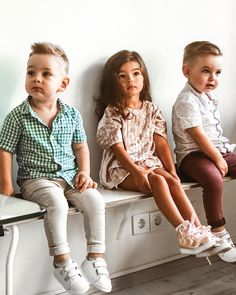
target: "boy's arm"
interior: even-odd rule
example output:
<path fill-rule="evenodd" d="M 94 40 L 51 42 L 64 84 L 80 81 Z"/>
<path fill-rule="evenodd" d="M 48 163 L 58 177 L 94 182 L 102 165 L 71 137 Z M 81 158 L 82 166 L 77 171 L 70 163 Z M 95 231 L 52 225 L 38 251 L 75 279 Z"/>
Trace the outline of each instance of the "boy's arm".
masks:
<path fill-rule="evenodd" d="M 228 171 L 228 166 L 226 162 L 222 156 L 219 150 L 214 146 L 212 142 L 208 137 L 201 126 L 196 127 L 190 128 L 186 130 L 190 135 L 192 138 L 198 145 L 201 151 L 207 155 L 215 164 L 219 170 L 222 176 L 226 175 Z"/>
<path fill-rule="evenodd" d="M 77 165 L 79 167 L 79 171 L 76 176 L 75 179 L 75 187 L 81 191 L 81 192 L 86 190 L 88 188 L 95 188 L 97 187 L 97 183 L 93 181 L 91 177 L 90 176 L 90 155 L 87 143 L 86 142 L 82 143 L 77 143 L 72 145 L 75 156 Z"/>
<path fill-rule="evenodd" d="M 158 134 L 154 134 L 154 140 L 156 148 L 156 153 L 158 157 L 161 161 L 165 169 L 173 176 L 177 179 L 179 180 L 178 176 L 177 175 L 173 159 L 171 151 L 170 146 L 167 139 L 163 137 Z"/>
<path fill-rule="evenodd" d="M 12 179 L 12 157 L 13 159 L 12 153 L 8 152 L 4 150 L 0 149 L 0 193 L 5 195 L 8 196 L 13 196 L 15 192 L 14 191 Z"/>

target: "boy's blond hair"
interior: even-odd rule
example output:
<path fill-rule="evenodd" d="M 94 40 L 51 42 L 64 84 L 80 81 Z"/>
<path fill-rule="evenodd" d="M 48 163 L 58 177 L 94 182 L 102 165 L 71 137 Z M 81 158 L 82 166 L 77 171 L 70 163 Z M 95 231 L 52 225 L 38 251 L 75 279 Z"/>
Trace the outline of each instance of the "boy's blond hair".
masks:
<path fill-rule="evenodd" d="M 67 56 L 63 49 L 59 46 L 51 43 L 49 42 L 42 42 L 40 43 L 33 43 L 31 46 L 31 50 L 32 50 L 29 56 L 31 57 L 32 55 L 37 54 L 48 54 L 57 56 L 61 58 L 64 62 L 65 66 L 65 71 L 67 75 L 69 71 L 69 61 Z"/>
<path fill-rule="evenodd" d="M 222 56 L 223 55 L 222 52 L 218 46 L 208 41 L 194 41 L 186 46 L 184 50 L 183 63 L 183 64 L 190 63 L 197 57 L 199 56 L 210 55 Z"/>

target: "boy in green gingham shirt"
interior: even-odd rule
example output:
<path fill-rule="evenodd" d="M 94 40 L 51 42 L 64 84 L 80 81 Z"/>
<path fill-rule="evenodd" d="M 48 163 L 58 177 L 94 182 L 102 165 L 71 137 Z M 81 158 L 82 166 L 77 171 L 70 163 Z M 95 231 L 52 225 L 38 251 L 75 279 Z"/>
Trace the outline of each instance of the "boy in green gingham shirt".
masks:
<path fill-rule="evenodd" d="M 12 110 L 6 118 L 0 133 L 0 193 L 9 196 L 14 196 L 14 191 L 11 172 L 12 168 L 12 155 L 16 153 L 16 159 L 19 167 L 17 177 L 17 182 L 24 198 L 37 203 L 47 209 L 44 221 L 50 256 L 54 257 L 53 265 L 55 277 L 68 293 L 73 295 L 84 294 L 89 288 L 89 282 L 103 292 L 111 292 L 111 282 L 104 257 L 105 247 L 105 208 L 102 196 L 96 189 L 97 185 L 90 177 L 90 168 L 89 151 L 82 119 L 78 110 L 62 102 L 58 97 L 59 93 L 65 91 L 69 83 L 68 72 L 69 64 L 67 56 L 61 48 L 50 43 L 33 43 L 27 66 L 27 71 L 25 87 L 29 96 L 23 103 Z M 70 251 L 67 239 L 67 225 L 68 201 L 84 214 L 84 222 L 86 234 L 88 254 L 81 266 L 84 276 L 77 264 L 70 257 Z"/>

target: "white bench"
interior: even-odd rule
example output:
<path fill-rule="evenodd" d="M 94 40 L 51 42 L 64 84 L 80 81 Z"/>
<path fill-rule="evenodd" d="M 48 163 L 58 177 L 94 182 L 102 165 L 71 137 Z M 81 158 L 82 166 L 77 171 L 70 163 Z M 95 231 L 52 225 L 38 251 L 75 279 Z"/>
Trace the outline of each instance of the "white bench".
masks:
<path fill-rule="evenodd" d="M 139 200 L 148 199 L 154 197 L 150 194 L 145 194 L 140 192 L 121 190 L 123 189 L 114 189 L 112 190 L 99 187 L 98 190 L 102 195 L 104 199 L 106 208 L 114 207 L 135 202 Z M 195 182 L 182 182 L 182 186 L 185 191 L 192 190 L 190 189 L 200 188 L 199 184 Z M 79 213 L 78 212 L 76 208 L 72 206 L 70 206 L 69 210 L 69 214 Z M 224 177 L 223 180 L 225 183 L 233 179 L 230 177 Z M 22 194 L 16 194 L 16 197 L 22 198 Z"/>
<path fill-rule="evenodd" d="M 128 191 L 117 189 L 111 190 L 102 188 L 98 188 L 99 192 L 101 193 L 104 198 L 106 208 L 114 207 L 126 204 L 130 204 L 130 203 L 145 199 L 152 198 L 151 194 L 147 195 L 140 192 Z M 197 188 L 201 187 L 198 183 L 194 182 L 183 182 L 182 185 L 183 189 L 186 191 Z M 69 212 L 69 214 L 72 214 L 78 212 L 75 207 L 70 207 Z M 226 182 L 232 180 L 232 178 L 230 177 L 224 177 L 223 181 Z"/>

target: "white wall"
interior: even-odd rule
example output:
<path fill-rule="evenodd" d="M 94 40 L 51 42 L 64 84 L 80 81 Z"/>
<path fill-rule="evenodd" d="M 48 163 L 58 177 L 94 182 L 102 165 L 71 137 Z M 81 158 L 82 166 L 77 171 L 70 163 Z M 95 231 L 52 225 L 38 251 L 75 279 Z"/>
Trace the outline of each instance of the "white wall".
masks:
<path fill-rule="evenodd" d="M 26 98 L 24 86 L 25 67 L 31 43 L 39 41 L 49 41 L 61 45 L 68 54 L 71 65 L 70 75 L 71 79 L 70 87 L 64 95 L 65 100 L 73 106 L 78 107 L 83 116 L 91 150 L 92 176 L 97 179 L 100 162 L 101 152 L 98 148 L 95 140 L 96 120 L 94 113 L 94 103 L 93 96 L 98 94 L 98 87 L 102 68 L 108 57 L 119 50 L 126 49 L 138 51 L 145 61 L 149 72 L 154 100 L 161 108 L 166 118 L 171 132 L 170 117 L 172 105 L 178 93 L 186 83 L 181 71 L 181 64 L 183 48 L 188 43 L 195 40 L 208 40 L 214 42 L 220 46 L 224 53 L 224 70 L 220 87 L 222 116 L 225 135 L 236 141 L 235 129 L 236 125 L 236 120 L 234 111 L 236 90 L 234 82 L 236 71 L 235 15 L 236 11 L 236 5 L 234 0 L 149 0 L 145 1 L 139 0 L 69 0 L 65 1 L 57 0 L 43 0 L 39 1 L 31 0 L 0 0 L 0 36 L 1 40 L 0 53 L 0 125 L 7 112 Z M 35 224 L 21 226 L 22 235 L 23 239 L 19 247 L 15 267 L 16 286 L 18 295 L 31 295 L 56 288 L 55 282 L 52 277 L 46 246 L 42 246 L 40 240 L 44 239 L 42 222 Z M 145 258 L 139 259 L 140 255 L 133 254 L 132 261 L 120 263 L 110 254 L 117 245 L 112 233 L 116 230 L 117 224 L 124 213 L 125 208 L 121 207 L 114 212 L 108 211 L 107 216 L 110 226 L 108 230 L 108 254 L 113 274 L 129 267 L 135 267 L 150 262 Z M 26 264 L 32 267 L 39 263 L 38 269 L 34 272 L 22 275 L 21 269 L 22 257 L 25 257 L 25 248 L 32 258 Z M 3 262 L 9 238 L 1 238 L 0 251 L 0 277 L 3 278 L 4 266 Z M 70 235 L 71 243 L 78 245 L 77 239 L 75 238 L 77 217 L 73 217 L 70 221 L 71 231 L 75 233 Z M 133 242 L 130 252 L 135 253 L 144 237 L 134 240 L 127 231 L 127 235 Z M 156 252 L 152 247 L 151 239 L 145 239 L 153 260 Z M 42 275 L 43 272 L 45 284 L 35 283 L 35 274 Z M 36 232 L 39 238 L 33 243 L 28 231 Z M 123 238 L 119 243 L 120 248 L 126 248 L 126 243 Z M 79 260 L 85 253 L 85 247 L 81 252 L 76 254 Z M 143 211 L 145 206 L 141 203 L 135 210 Z M 0 282 L 0 293 L 3 294 L 4 283 Z M 23 287 L 27 276 L 27 292 Z M 81 238 L 79 244 L 84 245 L 85 241 Z M 170 141 L 172 145 L 172 136 L 169 132 Z M 146 204 L 153 209 L 154 204 Z"/>

